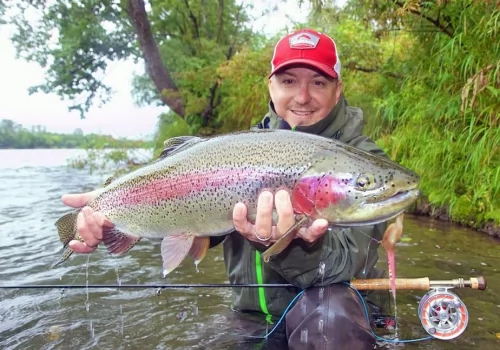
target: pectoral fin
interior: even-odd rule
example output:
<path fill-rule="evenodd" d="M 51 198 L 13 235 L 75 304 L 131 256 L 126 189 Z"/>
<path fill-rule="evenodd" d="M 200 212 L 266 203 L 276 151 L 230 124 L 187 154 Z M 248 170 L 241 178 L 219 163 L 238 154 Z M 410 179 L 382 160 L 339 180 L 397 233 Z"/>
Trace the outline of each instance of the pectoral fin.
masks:
<path fill-rule="evenodd" d="M 174 270 L 180 265 L 187 255 L 191 252 L 195 237 L 190 235 L 181 234 L 179 235 L 174 235 L 163 238 L 161 245 L 161 252 L 163 263 L 163 277 L 164 277 Z M 194 251 L 197 251 L 197 248 L 194 248 Z"/>
<path fill-rule="evenodd" d="M 290 244 L 295 237 L 296 232 L 307 222 L 308 218 L 305 216 L 303 216 L 289 229 L 269 248 L 261 255 L 265 262 L 268 262 L 271 257 L 280 253 Z"/>

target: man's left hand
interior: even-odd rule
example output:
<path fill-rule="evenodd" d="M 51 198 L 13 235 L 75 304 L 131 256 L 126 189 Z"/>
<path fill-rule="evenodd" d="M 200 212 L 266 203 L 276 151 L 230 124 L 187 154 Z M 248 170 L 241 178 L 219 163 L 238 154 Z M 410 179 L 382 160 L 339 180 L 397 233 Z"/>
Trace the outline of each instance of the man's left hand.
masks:
<path fill-rule="evenodd" d="M 289 193 L 285 190 L 280 190 L 274 195 L 269 191 L 263 191 L 259 196 L 257 208 L 256 222 L 253 224 L 248 221 L 247 214 L 247 207 L 242 203 L 237 203 L 234 208 L 233 213 L 233 222 L 236 230 L 249 240 L 257 242 L 261 244 L 268 245 L 277 241 L 295 222 L 295 216 Z M 299 229 L 296 237 L 312 243 L 322 236 L 327 232 L 328 222 L 323 219 L 317 219 L 308 227 L 303 227 Z M 275 206 L 279 218 L 276 226 L 272 226 L 273 210 Z"/>

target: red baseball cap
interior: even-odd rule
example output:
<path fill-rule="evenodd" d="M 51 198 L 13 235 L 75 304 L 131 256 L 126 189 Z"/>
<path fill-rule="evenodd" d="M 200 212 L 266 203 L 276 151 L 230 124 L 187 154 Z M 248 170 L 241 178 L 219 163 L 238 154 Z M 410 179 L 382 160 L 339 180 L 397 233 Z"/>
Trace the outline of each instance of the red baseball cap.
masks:
<path fill-rule="evenodd" d="M 305 64 L 316 68 L 334 79 L 340 78 L 340 61 L 337 54 L 336 45 L 332 38 L 325 34 L 309 29 L 301 29 L 285 36 L 275 46 L 273 57 L 271 62 L 272 66 L 269 78 L 279 70 L 287 66 L 295 64 Z"/>

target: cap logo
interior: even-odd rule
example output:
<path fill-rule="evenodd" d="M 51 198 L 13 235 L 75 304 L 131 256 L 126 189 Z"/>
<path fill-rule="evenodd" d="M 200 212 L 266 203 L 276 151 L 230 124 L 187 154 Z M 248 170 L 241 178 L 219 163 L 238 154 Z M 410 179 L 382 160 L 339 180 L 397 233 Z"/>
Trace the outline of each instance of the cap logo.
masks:
<path fill-rule="evenodd" d="M 316 35 L 311 33 L 299 33 L 289 38 L 289 44 L 290 48 L 295 49 L 314 49 L 317 45 L 319 41 L 320 37 Z"/>

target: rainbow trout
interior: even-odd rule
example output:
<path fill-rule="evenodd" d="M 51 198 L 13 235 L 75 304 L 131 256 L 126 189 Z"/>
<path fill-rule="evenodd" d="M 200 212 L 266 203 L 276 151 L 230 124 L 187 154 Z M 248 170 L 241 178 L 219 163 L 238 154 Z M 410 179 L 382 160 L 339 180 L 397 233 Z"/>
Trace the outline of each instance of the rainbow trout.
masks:
<path fill-rule="evenodd" d="M 419 178 L 417 174 L 391 161 L 337 141 L 311 134 L 285 130 L 264 130 L 233 133 L 210 138 L 190 137 L 175 137 L 164 142 L 165 149 L 157 160 L 106 184 L 87 205 L 105 215 L 114 226 L 103 229 L 103 242 L 110 254 L 124 254 L 143 238 L 162 239 L 161 248 L 164 275 L 174 270 L 189 254 L 198 265 L 209 247 L 209 237 L 225 235 L 234 231 L 232 212 L 236 203 L 241 202 L 247 204 L 249 221 L 255 222 L 258 195 L 264 189 L 275 191 L 285 188 L 289 191 L 296 216 L 296 224 L 262 255 L 266 261 L 283 250 L 295 236 L 296 230 L 309 221 L 323 217 L 333 226 L 355 226 L 370 225 L 392 219 L 401 213 L 419 197 Z M 65 261 L 73 252 L 67 245 L 71 239 L 82 240 L 76 229 L 76 211 L 59 218 L 56 224 L 60 238 L 66 249 L 62 257 L 55 265 Z"/>

